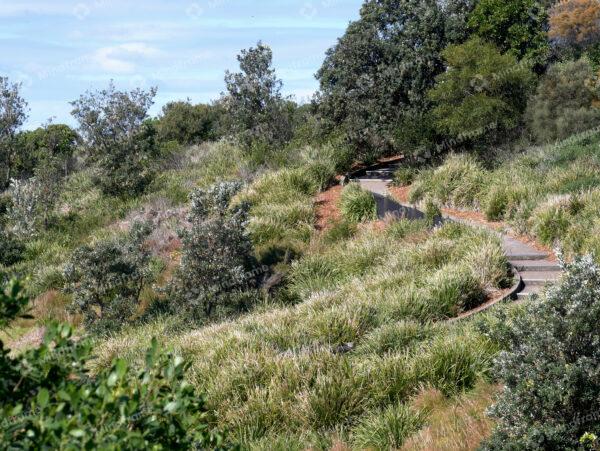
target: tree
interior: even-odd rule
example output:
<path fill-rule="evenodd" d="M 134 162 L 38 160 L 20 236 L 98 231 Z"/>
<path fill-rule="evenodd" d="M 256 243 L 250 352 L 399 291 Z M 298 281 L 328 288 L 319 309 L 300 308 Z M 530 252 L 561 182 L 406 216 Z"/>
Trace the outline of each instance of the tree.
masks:
<path fill-rule="evenodd" d="M 464 39 L 465 28 L 461 18 L 470 7 L 467 3 L 456 2 L 448 3 L 446 11 L 434 0 L 368 0 L 362 6 L 359 20 L 352 22 L 334 47 L 328 50 L 322 66 L 316 75 L 320 83 L 319 110 L 324 120 L 325 127 L 332 133 L 341 130 L 359 159 L 369 159 L 382 154 L 397 151 L 405 152 L 426 147 L 432 143 L 428 117 L 429 102 L 424 93 L 433 86 L 435 77 L 445 69 L 440 52 L 453 39 Z"/>
<path fill-rule="evenodd" d="M 248 208 L 246 204 L 231 206 L 231 199 L 242 186 L 236 182 L 225 182 L 216 185 L 207 190 L 196 189 L 191 195 L 191 206 L 189 216 L 191 229 L 182 231 L 180 236 L 183 244 L 181 262 L 170 288 L 171 293 L 177 305 L 197 319 L 210 318 L 216 314 L 245 309 L 252 295 L 248 291 L 253 287 L 256 276 L 256 263 L 253 255 L 252 244 L 247 230 Z"/>
<path fill-rule="evenodd" d="M 27 119 L 27 102 L 21 97 L 20 93 L 21 85 L 10 83 L 7 77 L 0 77 L 0 162 L 4 169 L 0 175 L 0 188 L 6 187 L 13 175 L 13 171 L 18 152 L 18 148 L 15 144 L 15 138 L 17 132 Z"/>
<path fill-rule="evenodd" d="M 189 365 L 181 357 L 162 353 L 155 338 L 145 356 L 145 363 L 138 371 L 121 358 L 114 359 L 111 365 L 92 374 L 89 369 L 93 358 L 93 345 L 89 339 L 75 339 L 73 327 L 51 323 L 46 325 L 46 331 L 41 346 L 21 352 L 12 352 L 0 342 L 0 448 L 5 449 L 92 449 L 115 450 L 168 449 L 226 449 L 224 434 L 214 428 L 214 419 L 209 413 L 204 400 L 184 378 Z M 20 282 L 14 280 L 0 289 L 0 329 L 5 329 L 14 319 L 26 317 L 29 301 Z"/>
<path fill-rule="evenodd" d="M 225 79 L 227 93 L 223 99 L 226 111 L 229 115 L 231 131 L 238 136 L 243 144 L 248 146 L 257 141 L 270 145 L 282 144 L 290 140 L 292 136 L 292 132 L 289 114 L 286 109 L 286 105 L 281 93 L 282 81 L 276 77 L 275 71 L 272 67 L 272 49 L 259 41 L 256 47 L 241 51 L 237 58 L 240 65 L 241 72 L 236 73 L 226 72 Z"/>
<path fill-rule="evenodd" d="M 445 20 L 445 34 L 446 40 L 450 43 L 461 43 L 468 39 L 470 32 L 468 24 L 468 20 L 470 15 L 474 9 L 476 4 L 476 0 L 442 0 L 440 2 Z"/>
<path fill-rule="evenodd" d="M 23 174 L 21 174 L 27 176 L 33 174 L 35 169 L 49 164 L 61 168 L 64 178 L 68 175 L 79 138 L 78 133 L 66 124 L 53 124 L 49 121 L 47 124 L 32 131 L 25 131 L 20 133 L 17 138 L 18 143 L 24 156 L 24 160 L 20 168 Z"/>
<path fill-rule="evenodd" d="M 547 36 L 548 20 L 547 12 L 543 5 L 534 0 L 480 0 L 477 4 L 469 19 L 469 24 L 478 36 L 495 44 L 503 52 L 508 52 L 520 60 L 524 58 L 528 59 L 536 69 L 540 70 L 545 65 L 548 58 L 550 49 Z"/>
<path fill-rule="evenodd" d="M 599 96 L 598 81 L 597 76 L 588 60 L 582 59 L 581 60 L 555 64 L 551 66 L 538 85 L 536 93 L 530 100 L 527 108 L 526 117 L 530 128 L 538 142 L 544 143 L 564 139 L 573 134 L 594 128 L 600 124 L 600 110 L 595 106 Z"/>
<path fill-rule="evenodd" d="M 204 141 L 214 140 L 219 137 L 219 120 L 221 113 L 219 106 L 202 104 L 192 105 L 189 101 L 185 102 L 170 102 L 163 107 L 162 115 L 157 123 L 157 128 L 158 136 L 161 141 L 176 141 L 182 145 L 198 144 Z"/>
<path fill-rule="evenodd" d="M 117 91 L 112 81 L 107 89 L 95 93 L 89 92 L 81 96 L 79 100 L 72 102 L 74 108 L 72 114 L 79 124 L 79 131 L 87 147 L 90 158 L 97 166 L 96 184 L 107 194 L 126 196 L 140 194 L 151 181 L 154 175 L 152 160 L 159 152 L 155 141 L 156 129 L 146 120 L 156 92 L 156 87 L 147 92 L 137 88 L 131 92 Z"/>
<path fill-rule="evenodd" d="M 526 104 L 526 100 L 533 76 L 527 67 L 519 64 L 515 58 L 509 54 L 502 55 L 494 45 L 484 42 L 476 36 L 463 44 L 450 46 L 442 53 L 448 64 L 448 70 L 437 77 L 437 85 L 427 93 L 429 97 L 435 104 L 433 114 L 438 131 L 449 136 L 461 145 L 480 141 L 494 135 L 496 130 L 505 131 L 514 128 L 519 122 Z"/>
<path fill-rule="evenodd" d="M 43 225 L 47 227 L 56 201 L 59 195 L 64 180 L 68 175 L 73 162 L 73 157 L 78 140 L 78 134 L 67 125 L 49 123 L 33 131 L 25 131 L 18 134 L 16 138 L 16 145 L 19 149 L 19 153 L 13 169 L 14 174 L 20 181 L 13 180 L 13 194 L 17 194 L 15 190 L 16 184 L 22 187 L 29 186 L 29 194 L 36 194 L 27 199 L 20 196 L 12 203 L 22 210 L 16 214 L 20 217 L 19 221 L 25 219 L 24 213 L 30 215 L 37 214 L 41 215 Z M 39 218 L 31 217 L 27 220 L 31 223 L 38 222 Z M 30 201 L 35 201 L 38 205 L 33 205 Z M 26 205 L 22 202 L 26 200 Z"/>
<path fill-rule="evenodd" d="M 596 0 L 562 0 L 551 9 L 549 22 L 550 24 L 549 36 L 559 47 L 571 47 L 577 50 L 582 50 L 594 44 L 598 44 L 600 39 L 600 3 Z"/>
<path fill-rule="evenodd" d="M 83 246 L 75 251 L 65 269 L 64 274 L 67 285 L 64 290 L 73 294 L 73 310 L 83 314 L 86 327 L 96 332 L 100 332 L 117 329 L 131 320 L 139 305 L 141 292 L 150 275 L 149 269 L 150 253 L 144 246 L 144 242 L 151 231 L 149 224 L 135 223 L 126 238 L 101 241 L 92 246 Z"/>
<path fill-rule="evenodd" d="M 509 318 L 502 314 L 499 319 L 502 328 L 494 329 L 493 338 L 500 341 L 506 350 L 500 354 L 496 362 L 496 373 L 503 382 L 504 389 L 496 405 L 491 408 L 491 414 L 499 420 L 496 430 L 484 449 L 504 450 L 509 449 L 529 450 L 548 449 L 597 449 L 600 432 L 598 417 L 600 410 L 600 353 L 597 324 L 600 319 L 600 269 L 591 256 L 585 256 L 566 266 L 567 273 L 559 284 L 548 291 L 545 298 L 525 303 L 525 314 Z"/>

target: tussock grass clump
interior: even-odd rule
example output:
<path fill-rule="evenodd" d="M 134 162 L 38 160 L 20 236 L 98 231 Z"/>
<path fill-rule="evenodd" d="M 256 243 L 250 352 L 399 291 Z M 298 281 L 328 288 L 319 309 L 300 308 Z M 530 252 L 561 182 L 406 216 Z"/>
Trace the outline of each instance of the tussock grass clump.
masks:
<path fill-rule="evenodd" d="M 411 202 L 417 202 L 426 198 L 428 193 L 434 199 L 445 205 L 453 207 L 468 207 L 476 205 L 485 182 L 485 170 L 473 157 L 466 155 L 451 155 L 446 159 L 445 164 L 435 169 L 424 171 L 420 174 L 416 181 L 410 196 Z"/>
<path fill-rule="evenodd" d="M 346 186 L 342 192 L 339 206 L 343 217 L 347 220 L 356 222 L 360 222 L 370 220 L 375 220 L 377 217 L 377 206 L 374 198 L 372 194 L 364 189 L 357 183 L 351 183 Z"/>
<path fill-rule="evenodd" d="M 289 443 L 291 448 L 303 446 L 330 447 L 339 442 L 359 446 L 397 446 L 419 429 L 428 412 L 417 409 L 409 413 L 406 407 L 422 386 L 435 387 L 448 396 L 473 387 L 478 379 L 486 377 L 497 348 L 469 324 L 438 323 L 466 307 L 493 282 L 471 270 L 474 263 L 473 246 L 487 239 L 491 247 L 500 243 L 482 231 L 455 224 L 444 225 L 429 236 L 422 233 L 422 225 L 409 232 L 404 224 L 383 232 L 367 228 L 359 230 L 355 237 L 315 249 L 291 265 L 289 290 L 302 301 L 292 306 L 266 308 L 236 319 L 190 331 L 169 332 L 170 326 L 159 321 L 130 329 L 98 344 L 98 365 L 103 366 L 111 356 L 118 355 L 135 361 L 141 358 L 139 352 L 148 336 L 163 336 L 166 345 L 191 360 L 190 382 L 207 395 L 207 402 L 217 413 L 220 423 L 249 449 L 265 449 L 272 442 L 275 449 Z"/>
<path fill-rule="evenodd" d="M 352 431 L 352 444 L 358 449 L 399 449 L 407 438 L 422 428 L 425 423 L 426 417 L 425 412 L 416 412 L 408 406 L 403 404 L 389 406 L 381 411 L 376 411 L 366 415 Z"/>
<path fill-rule="evenodd" d="M 259 256 L 264 257 L 274 253 L 295 254 L 302 252 L 311 235 L 315 218 L 313 197 L 320 188 L 319 183 L 304 167 L 295 169 L 282 169 L 278 171 L 265 173 L 257 179 L 237 198 L 237 202 L 249 202 L 252 206 L 250 213 L 250 230 L 253 241 L 258 248 Z"/>
<path fill-rule="evenodd" d="M 393 184 L 400 187 L 407 186 L 411 184 L 415 179 L 418 173 L 418 168 L 407 166 L 398 168 L 394 173 L 393 178 Z"/>

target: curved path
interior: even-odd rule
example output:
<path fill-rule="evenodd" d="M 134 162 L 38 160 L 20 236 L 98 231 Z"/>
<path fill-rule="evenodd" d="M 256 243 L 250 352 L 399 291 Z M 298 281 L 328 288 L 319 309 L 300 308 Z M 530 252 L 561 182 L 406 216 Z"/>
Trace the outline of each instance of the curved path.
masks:
<path fill-rule="evenodd" d="M 546 253 L 540 251 L 529 245 L 500 232 L 504 250 L 509 261 L 522 281 L 516 290 L 518 299 L 525 299 L 534 293 L 538 293 L 546 284 L 555 282 L 561 277 L 561 267 Z M 372 192 L 377 202 L 378 216 L 382 218 L 389 215 L 411 219 L 419 219 L 424 217 L 423 213 L 413 206 L 402 204 L 391 198 L 388 189 L 393 173 L 399 165 L 391 165 L 383 168 L 372 170 L 367 170 L 365 175 L 353 178 L 365 189 Z M 484 225 L 448 215 L 440 218 L 440 222 L 450 220 L 480 226 Z"/>

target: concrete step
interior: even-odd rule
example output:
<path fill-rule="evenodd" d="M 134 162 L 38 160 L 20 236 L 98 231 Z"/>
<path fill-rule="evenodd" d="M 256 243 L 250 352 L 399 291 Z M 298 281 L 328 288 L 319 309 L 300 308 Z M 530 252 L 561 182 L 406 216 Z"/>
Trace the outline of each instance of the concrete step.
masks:
<path fill-rule="evenodd" d="M 540 272 L 551 271 L 553 272 L 560 271 L 560 264 L 546 260 L 515 260 L 511 258 L 510 263 L 519 271 L 531 271 Z"/>
<path fill-rule="evenodd" d="M 548 255 L 543 253 L 511 253 L 509 248 L 507 251 L 507 258 L 511 261 L 525 261 L 540 260 L 544 260 L 548 258 Z"/>
<path fill-rule="evenodd" d="M 540 286 L 544 286 L 548 283 L 552 283 L 557 281 L 563 273 L 560 271 L 524 271 L 520 273 L 522 279 L 526 286 L 536 285 Z"/>
<path fill-rule="evenodd" d="M 526 286 L 517 294 L 517 298 L 520 299 L 525 299 L 529 298 L 532 294 L 536 294 L 540 292 L 542 287 L 533 285 L 534 286 L 529 285 L 531 286 Z"/>
<path fill-rule="evenodd" d="M 388 178 L 393 177 L 394 171 L 384 170 L 368 170 L 370 171 L 366 171 L 366 176 L 369 177 L 383 177 Z"/>

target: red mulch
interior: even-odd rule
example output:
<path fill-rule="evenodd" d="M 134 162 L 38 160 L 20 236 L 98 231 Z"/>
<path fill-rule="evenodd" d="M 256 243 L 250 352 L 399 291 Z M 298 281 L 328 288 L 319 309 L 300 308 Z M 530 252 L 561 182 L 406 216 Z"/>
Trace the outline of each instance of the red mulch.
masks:
<path fill-rule="evenodd" d="M 341 213 L 338 207 L 340 197 L 343 187 L 340 185 L 336 185 L 319 194 L 317 197 L 315 202 L 316 206 L 316 221 L 315 228 L 320 231 L 329 229 L 332 224 L 341 219 Z"/>

